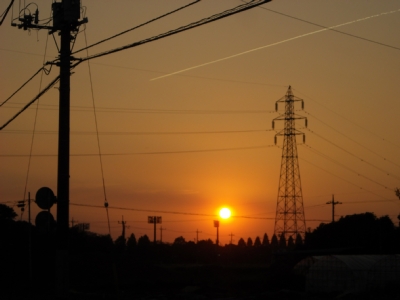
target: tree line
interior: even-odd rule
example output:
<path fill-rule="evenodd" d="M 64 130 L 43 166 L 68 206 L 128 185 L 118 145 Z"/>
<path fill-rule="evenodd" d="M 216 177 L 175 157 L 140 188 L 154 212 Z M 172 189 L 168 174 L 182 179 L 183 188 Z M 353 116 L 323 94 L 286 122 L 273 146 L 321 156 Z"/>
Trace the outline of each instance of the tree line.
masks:
<path fill-rule="evenodd" d="M 69 240 L 69 263 L 71 283 L 77 286 L 101 285 L 105 289 L 109 288 L 106 283 L 115 281 L 115 273 L 124 278 L 133 278 L 142 283 L 145 277 L 152 278 L 155 266 L 170 264 L 230 265 L 241 264 L 250 264 L 262 266 L 271 266 L 283 260 L 289 269 L 296 261 L 309 255 L 328 254 L 391 254 L 400 253 L 400 230 L 388 216 L 377 217 L 371 212 L 342 217 L 334 223 L 322 223 L 316 228 L 305 233 L 304 241 L 299 234 L 294 238 L 285 239 L 284 235 L 279 236 L 273 235 L 270 240 L 266 232 L 262 237 L 239 239 L 237 243 L 218 246 L 211 240 L 187 241 L 181 236 L 177 237 L 172 244 L 158 243 L 154 244 L 146 234 L 137 238 L 132 232 L 127 238 L 122 235 L 113 241 L 109 235 L 100 235 L 92 232 L 79 230 L 75 227 L 70 229 Z M 34 288 L 50 285 L 54 286 L 54 274 L 56 266 L 56 232 L 43 230 L 27 222 L 14 220 L 18 216 L 13 209 L 0 203 L 0 252 L 1 262 L 0 275 L 6 288 L 12 289 L 28 287 L 23 283 L 31 282 Z"/>

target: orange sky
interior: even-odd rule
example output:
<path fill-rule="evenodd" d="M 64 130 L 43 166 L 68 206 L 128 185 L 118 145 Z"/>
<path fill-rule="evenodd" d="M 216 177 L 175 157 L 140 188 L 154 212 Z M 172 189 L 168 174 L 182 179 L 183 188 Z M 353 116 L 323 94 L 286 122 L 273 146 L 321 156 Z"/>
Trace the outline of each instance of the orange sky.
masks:
<path fill-rule="evenodd" d="M 162 215 L 163 241 L 171 242 L 180 235 L 192 241 L 199 229 L 199 239 L 215 239 L 214 216 L 222 205 L 230 206 L 235 217 L 221 222 L 220 239 L 222 244 L 228 243 L 232 232 L 235 244 L 239 239 L 273 234 L 281 155 L 281 137 L 275 147 L 271 121 L 280 114 L 274 112 L 276 100 L 281 99 L 290 84 L 295 95 L 305 100 L 305 110 L 296 112 L 308 118 L 308 130 L 300 122 L 297 127 L 306 134 L 306 145 L 298 145 L 300 169 L 307 227 L 314 228 L 323 220 L 331 220 L 331 207 L 326 204 L 335 195 L 337 216 L 373 211 L 377 216 L 388 215 L 397 223 L 400 202 L 392 190 L 400 185 L 400 147 L 397 90 L 400 67 L 400 38 L 396 29 L 400 27 L 400 1 L 320 1 L 275 0 L 262 7 L 327 27 L 360 20 L 336 29 L 364 39 L 329 31 L 309 34 L 322 28 L 259 7 L 228 18 L 148 44 L 90 61 L 107 198 L 110 207 L 129 208 L 137 210 L 109 209 L 113 239 L 120 235 L 122 215 L 128 224 L 127 234 L 154 236 L 152 224 L 147 224 L 147 215 Z M 0 132 L 0 202 L 11 205 L 24 198 L 24 190 L 34 195 L 40 187 L 47 186 L 56 191 L 57 162 L 58 90 L 54 87 L 33 106 Z M 84 63 L 75 69 L 71 79 L 71 153 L 70 202 L 84 206 L 71 205 L 70 216 L 76 221 L 90 223 L 93 232 L 108 233 L 106 210 L 90 206 L 103 206 L 104 197 L 95 126 L 88 64 Z M 57 47 L 46 31 L 24 31 L 10 26 L 10 14 L 0 28 L 1 103 L 41 67 L 46 50 L 46 61 L 57 57 Z M 190 1 L 105 1 L 83 0 L 89 22 L 78 36 L 74 49 L 85 46 L 85 33 L 89 44 L 137 25 L 184 5 Z M 90 49 L 91 54 L 125 45 L 181 26 L 241 4 L 239 0 L 205 1 L 121 37 Z M 4 123 L 37 94 L 40 87 L 39 75 L 15 97 L 0 108 L 0 124 Z M 51 15 L 49 1 L 37 0 L 41 18 Z M 160 76 L 212 62 L 222 60 L 169 77 L 151 80 Z M 49 76 L 43 75 L 42 88 L 59 74 L 55 66 Z M 272 44 L 276 45 L 227 59 L 221 59 Z M 32 211 L 34 217 L 40 211 L 34 204 Z M 276 122 L 276 130 L 282 129 L 283 123 Z M 15 18 L 18 10 L 17 3 L 12 13 Z M 33 157 L 28 163 L 31 144 Z M 36 129 L 32 144 L 32 128 Z M 3 2 L 0 12 L 7 7 Z"/>

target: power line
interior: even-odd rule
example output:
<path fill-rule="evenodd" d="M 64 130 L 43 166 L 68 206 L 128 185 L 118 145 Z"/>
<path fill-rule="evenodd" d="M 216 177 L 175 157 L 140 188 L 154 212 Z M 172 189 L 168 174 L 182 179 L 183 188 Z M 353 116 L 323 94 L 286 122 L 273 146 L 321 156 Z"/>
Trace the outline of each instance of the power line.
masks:
<path fill-rule="evenodd" d="M 179 76 L 199 79 L 219 81 L 225 82 L 240 83 L 245 84 L 265 86 L 282 87 L 286 87 L 286 85 L 269 83 L 244 81 L 232 79 L 220 78 L 209 77 L 193 75 L 181 74 L 177 74 L 177 76 Z M 166 74 L 166 72 L 161 72 L 163 71 L 145 69 L 137 68 L 126 66 L 122 66 L 110 64 L 100 63 L 96 62 L 98 63 L 92 63 L 92 65 L 105 66 L 109 67 L 125 69 L 138 71 L 145 72 L 157 73 Z M 38 56 L 43 56 L 40 54 L 23 51 L 14 50 L 10 49 L 0 48 L 0 51 L 4 51 L 17 53 Z"/>
<path fill-rule="evenodd" d="M 4 128 L 16 118 L 31 105 L 43 95 L 55 84 L 59 81 L 60 77 L 61 76 L 57 76 L 54 80 L 35 97 L 27 104 L 16 114 L 4 124 L 0 127 L 0 130 L 4 129 Z"/>
<path fill-rule="evenodd" d="M 371 134 L 377 137 L 382 141 L 385 141 L 400 149 L 400 146 L 395 144 L 373 132 L 360 125 L 349 119 L 343 116 L 335 111 L 324 105 L 313 99 L 301 92 L 299 92 L 296 88 L 296 91 L 305 96 L 310 100 L 316 103 L 326 109 L 345 120 L 350 123 L 362 129 L 370 134 Z"/>
<path fill-rule="evenodd" d="M 367 164 L 376 169 L 384 173 L 389 176 L 391 176 L 399 180 L 400 180 L 400 178 L 394 175 L 393 175 L 386 171 L 380 168 L 364 159 L 363 159 L 349 151 L 342 147 L 325 138 L 318 134 L 308 128 L 307 129 L 307 130 L 320 138 L 341 150 L 345 152 L 353 157 L 358 159 L 362 162 Z"/>
<path fill-rule="evenodd" d="M 371 191 L 367 190 L 364 188 L 348 180 L 344 179 L 344 178 L 333 173 L 303 158 L 299 158 L 302 160 L 324 171 L 331 175 L 340 179 L 352 185 L 373 195 L 383 198 L 388 201 L 392 201 Z M 304 146 L 315 153 L 327 159 L 329 159 L 327 156 L 305 144 L 304 145 Z"/>
<path fill-rule="evenodd" d="M 308 148 L 315 153 L 336 164 L 353 173 L 370 181 L 386 189 L 390 189 L 388 187 L 366 176 L 361 174 L 347 166 L 330 157 L 315 149 L 308 145 L 304 145 Z"/>
<path fill-rule="evenodd" d="M 46 68 L 42 67 L 31 77 L 20 87 L 10 96 L 0 104 L 0 107 L 4 105 L 6 103 L 22 89 L 27 84 L 37 75 L 42 71 L 44 71 L 47 76 L 50 73 L 51 69 L 51 67 L 48 71 Z"/>
<path fill-rule="evenodd" d="M 90 65 L 90 61 L 86 61 L 88 62 L 88 67 L 90 82 L 91 93 L 92 99 L 93 111 L 95 123 L 96 133 L 97 142 L 98 150 L 98 154 L 100 165 L 102 180 L 103 189 L 104 201 L 104 206 L 106 210 L 107 220 L 108 220 L 109 234 L 111 236 L 110 220 L 109 217 L 108 208 L 109 204 L 107 199 L 106 192 L 105 179 L 103 167 L 102 156 L 98 127 L 98 123 L 97 118 L 95 101 L 94 94 L 93 86 L 91 69 Z M 125 224 L 123 220 L 122 219 L 123 229 L 123 233 L 122 235 L 125 239 Z M 86 44 L 87 46 L 87 40 L 86 31 L 84 31 L 84 35 Z M 87 53 L 88 54 L 89 54 L 88 50 L 88 46 L 86 49 Z"/>
<path fill-rule="evenodd" d="M 140 209 L 123 207 L 109 206 L 109 209 L 125 210 L 130 211 L 146 212 L 157 213 L 171 214 L 180 215 L 188 215 L 199 216 L 214 217 L 212 218 L 218 217 L 218 215 L 212 214 L 206 214 L 194 213 L 186 212 L 170 211 L 160 210 Z M 230 216 L 233 218 L 247 219 L 268 220 L 272 220 L 276 219 L 274 217 L 266 218 L 259 217 L 239 216 Z M 70 205 L 75 206 L 85 207 L 96 208 L 101 208 L 103 209 L 105 207 L 98 205 L 82 204 L 76 203 L 70 203 Z M 326 221 L 328 220 L 316 219 L 311 219 L 308 221 Z"/>
<path fill-rule="evenodd" d="M 392 161 L 386 158 L 372 150 L 367 147 L 356 141 L 352 138 L 346 135 L 328 124 L 324 122 L 318 118 L 308 112 L 305 111 L 305 114 L 306 113 L 314 118 L 323 124 L 327 126 L 341 135 L 345 137 L 361 147 L 376 155 L 386 161 L 400 168 L 400 165 L 399 165 Z"/>
<path fill-rule="evenodd" d="M 370 39 L 364 38 L 360 36 L 352 34 L 335 29 L 334 28 L 322 25 L 309 21 L 296 17 L 280 12 L 260 6 L 259 8 L 272 12 L 276 14 L 282 15 L 286 17 L 290 18 L 306 23 L 322 28 L 342 34 L 358 39 L 372 43 L 397 50 L 400 50 L 400 48 Z M 390 13 L 395 12 L 400 10 L 395 10 L 397 11 L 388 12 Z M 242 0 L 242 2 L 246 2 Z M 378 16 L 379 14 L 375 15 Z"/>
<path fill-rule="evenodd" d="M 72 53 L 70 54 L 75 54 L 84 50 L 86 50 L 90 48 L 117 37 L 134 30 L 144 26 L 162 18 L 172 14 L 190 6 L 199 2 L 201 0 L 197 0 L 195 1 L 190 3 L 172 11 L 150 20 L 146 22 L 134 27 L 119 33 L 115 35 L 95 43 L 91 45 L 87 46 Z"/>
<path fill-rule="evenodd" d="M 265 130 L 236 130 L 214 131 L 191 131 L 169 132 L 162 131 L 156 132 L 158 131 L 152 132 L 98 132 L 99 135 L 110 136 L 114 136 L 137 135 L 193 135 L 216 134 L 226 134 L 249 133 L 258 133 L 275 131 L 271 129 Z M 18 134 L 30 134 L 33 132 L 29 130 L 5 130 L 1 133 Z M 95 135 L 98 133 L 90 131 L 70 131 L 71 135 Z M 58 134 L 58 131 L 36 131 L 35 134 Z"/>
<path fill-rule="evenodd" d="M 172 35 L 180 33 L 184 31 L 192 29 L 215 21 L 241 12 L 256 7 L 260 5 L 272 1 L 270 0 L 253 0 L 251 2 L 237 6 L 233 8 L 200 20 L 180 27 L 152 37 L 117 48 L 89 56 L 82 58 L 78 58 L 74 59 L 77 61 L 71 68 L 75 67 L 84 61 L 108 55 L 114 53 L 118 52 L 138 46 L 164 38 Z"/>
<path fill-rule="evenodd" d="M 37 102 L 35 113 L 33 128 L 31 137 L 31 141 L 29 153 L 29 158 L 28 162 L 26 178 L 25 183 L 23 199 L 25 199 L 28 186 L 28 183 L 31 166 L 33 149 L 36 127 L 37 123 L 39 102 Z M 42 88 L 43 76 L 46 72 L 43 67 L 43 71 L 41 73 L 39 85 L 39 94 Z M 48 43 L 48 36 L 46 37 L 45 50 L 43 56 L 43 65 L 46 56 Z"/>
<path fill-rule="evenodd" d="M 237 147 L 227 148 L 213 149 L 193 150 L 171 151 L 166 151 L 144 152 L 120 153 L 114 153 L 102 154 L 102 156 L 118 156 L 141 155 L 148 155 L 171 154 L 177 154 L 198 153 L 217 152 L 230 151 L 243 150 L 264 149 L 270 147 L 277 147 L 274 145 L 265 145 L 261 146 Z M 98 156 L 98 154 L 70 154 L 71 157 L 94 157 Z M 29 155 L 23 154 L 2 154 L 0 157 L 25 157 Z M 56 157 L 58 154 L 37 154 L 31 156 L 40 157 Z"/>
<path fill-rule="evenodd" d="M 1 17 L 3 18 L 0 21 L 0 26 L 1 26 L 6 17 L 14 2 L 14 0 L 12 0 L 8 7 L 6 9 L 0 16 Z"/>
<path fill-rule="evenodd" d="M 184 110 L 176 109 L 148 109 L 116 107 L 97 107 L 96 110 L 97 112 L 128 113 L 154 114 L 255 114 L 276 113 L 276 111 L 258 110 L 200 110 L 188 109 Z M 71 106 L 71 111 L 75 111 L 92 112 L 94 107 L 83 106 Z M 46 104 L 41 105 L 41 110 L 56 111 L 58 106 Z M 9 106 L 6 108 L 18 108 L 21 106 Z M 14 103 L 15 105 L 20 103 Z"/>
<path fill-rule="evenodd" d="M 295 40 L 301 38 L 319 33 L 326 31 L 330 29 L 339 27 L 366 20 L 372 18 L 378 17 L 382 15 L 393 13 L 400 11 L 400 10 L 382 13 L 364 18 L 363 19 L 359 19 L 352 21 L 329 27 L 311 32 L 303 34 L 290 38 L 277 42 L 269 44 L 264 46 L 258 47 L 238 53 L 221 58 L 194 66 L 183 69 L 164 75 L 152 79 L 149 81 L 153 81 L 182 73 L 191 70 L 206 66 L 223 61 L 247 54 L 264 49 L 275 46 Z"/>

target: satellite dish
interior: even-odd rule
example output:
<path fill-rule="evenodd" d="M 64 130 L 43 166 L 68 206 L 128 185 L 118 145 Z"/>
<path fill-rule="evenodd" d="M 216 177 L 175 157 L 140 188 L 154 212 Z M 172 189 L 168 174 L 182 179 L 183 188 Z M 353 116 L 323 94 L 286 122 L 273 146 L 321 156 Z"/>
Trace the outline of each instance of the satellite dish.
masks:
<path fill-rule="evenodd" d="M 50 188 L 46 187 L 43 187 L 39 189 L 36 194 L 36 203 L 41 209 L 46 210 L 50 209 L 56 201 L 56 198 L 53 192 Z"/>

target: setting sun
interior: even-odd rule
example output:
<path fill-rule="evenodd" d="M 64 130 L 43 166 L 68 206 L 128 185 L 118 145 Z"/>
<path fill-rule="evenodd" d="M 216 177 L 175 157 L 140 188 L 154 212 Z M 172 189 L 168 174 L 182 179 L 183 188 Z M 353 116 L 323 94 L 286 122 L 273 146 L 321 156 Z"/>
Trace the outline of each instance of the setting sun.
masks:
<path fill-rule="evenodd" d="M 219 213 L 219 214 L 221 218 L 226 219 L 230 217 L 231 215 L 231 211 L 227 208 L 222 208 Z"/>

